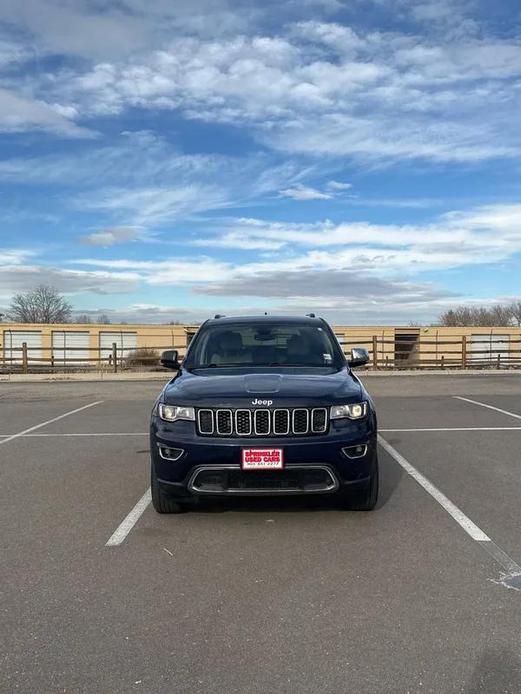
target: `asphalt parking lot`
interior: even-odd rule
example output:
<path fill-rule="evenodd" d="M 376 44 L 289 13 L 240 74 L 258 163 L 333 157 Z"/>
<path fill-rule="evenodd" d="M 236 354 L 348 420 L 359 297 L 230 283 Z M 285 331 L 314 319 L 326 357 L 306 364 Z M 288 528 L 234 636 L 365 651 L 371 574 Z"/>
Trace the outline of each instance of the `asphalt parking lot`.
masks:
<path fill-rule="evenodd" d="M 380 429 L 381 499 L 373 513 L 344 512 L 327 499 L 260 499 L 207 504 L 180 516 L 160 516 L 149 506 L 148 414 L 161 383 L 0 383 L 1 609 L 0 691 L 36 693 L 271 694 L 451 692 L 500 694 L 521 693 L 521 567 L 521 375 L 507 372 L 503 375 L 364 377 L 377 403 Z"/>

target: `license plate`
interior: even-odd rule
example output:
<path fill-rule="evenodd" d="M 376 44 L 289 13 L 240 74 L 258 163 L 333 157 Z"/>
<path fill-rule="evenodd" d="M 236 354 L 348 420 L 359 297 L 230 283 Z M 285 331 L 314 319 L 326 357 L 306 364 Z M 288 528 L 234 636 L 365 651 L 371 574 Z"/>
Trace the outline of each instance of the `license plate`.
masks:
<path fill-rule="evenodd" d="M 243 470 L 278 470 L 283 469 L 283 449 L 272 449 L 265 448 L 263 449 L 242 449 L 242 462 L 241 466 Z"/>

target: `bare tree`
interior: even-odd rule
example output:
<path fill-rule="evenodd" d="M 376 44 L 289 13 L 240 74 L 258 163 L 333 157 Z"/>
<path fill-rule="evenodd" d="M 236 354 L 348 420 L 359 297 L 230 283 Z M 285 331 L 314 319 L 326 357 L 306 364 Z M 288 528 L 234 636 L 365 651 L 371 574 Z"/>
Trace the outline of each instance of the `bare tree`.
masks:
<path fill-rule="evenodd" d="M 7 313 L 9 320 L 22 323 L 62 323 L 69 322 L 71 317 L 72 305 L 53 287 L 45 285 L 39 285 L 33 290 L 15 295 L 12 300 Z"/>
<path fill-rule="evenodd" d="M 476 306 L 461 306 L 450 309 L 440 315 L 438 320 L 438 324 L 445 327 L 461 327 L 465 326 L 488 327 L 500 327 L 509 326 L 516 322 L 521 326 L 521 302 L 514 302 L 509 305 L 498 304 L 490 307 Z"/>
<path fill-rule="evenodd" d="M 507 305 L 507 306 L 498 304 L 490 308 L 490 313 L 492 320 L 493 318 L 494 325 L 501 326 L 506 326 L 511 324 L 512 320 L 512 305 Z"/>
<path fill-rule="evenodd" d="M 512 302 L 510 306 L 511 314 L 512 321 L 518 324 L 516 325 L 521 327 L 521 300 Z"/>
<path fill-rule="evenodd" d="M 97 318 L 97 323 L 100 324 L 111 324 L 111 321 L 107 314 L 100 314 Z"/>
<path fill-rule="evenodd" d="M 90 316 L 86 314 L 80 314 L 75 317 L 75 321 L 73 322 L 84 324 L 91 324 L 92 320 Z"/>

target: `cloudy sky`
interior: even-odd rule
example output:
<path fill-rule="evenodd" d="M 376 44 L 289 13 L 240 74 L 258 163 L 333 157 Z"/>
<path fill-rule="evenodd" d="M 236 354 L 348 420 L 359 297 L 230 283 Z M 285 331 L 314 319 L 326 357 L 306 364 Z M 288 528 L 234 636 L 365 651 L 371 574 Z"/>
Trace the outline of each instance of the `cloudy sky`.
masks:
<path fill-rule="evenodd" d="M 506 301 L 521 294 L 521 7 L 518 0 L 121 0 L 110 4 L 92 0 L 0 0 L 0 311 L 14 293 L 48 282 L 67 294 L 78 312 L 102 312 L 132 322 L 195 321 L 217 312 L 318 312 L 337 323 L 356 324 L 431 321 L 447 306 L 467 302 Z"/>

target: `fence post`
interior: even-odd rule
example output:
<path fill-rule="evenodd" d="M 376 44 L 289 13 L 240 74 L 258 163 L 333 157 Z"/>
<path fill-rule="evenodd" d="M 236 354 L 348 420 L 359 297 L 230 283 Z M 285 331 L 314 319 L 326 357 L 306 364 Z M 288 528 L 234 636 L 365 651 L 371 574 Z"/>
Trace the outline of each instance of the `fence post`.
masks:
<path fill-rule="evenodd" d="M 464 334 L 462 337 L 462 368 L 465 369 L 467 365 L 467 338 Z"/>
<path fill-rule="evenodd" d="M 27 343 L 23 341 L 22 346 L 22 372 L 25 374 L 29 373 L 28 372 L 28 356 Z"/>
<path fill-rule="evenodd" d="M 373 335 L 372 341 L 373 357 L 373 370 L 377 370 L 378 366 L 378 356 L 377 352 L 378 348 L 377 337 L 376 335 Z"/>
<path fill-rule="evenodd" d="M 112 345 L 112 356 L 113 372 L 117 374 L 117 366 L 118 368 L 117 361 L 117 343 L 114 342 Z"/>

